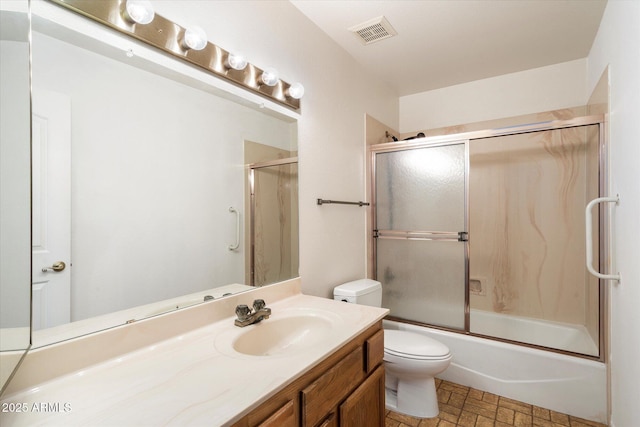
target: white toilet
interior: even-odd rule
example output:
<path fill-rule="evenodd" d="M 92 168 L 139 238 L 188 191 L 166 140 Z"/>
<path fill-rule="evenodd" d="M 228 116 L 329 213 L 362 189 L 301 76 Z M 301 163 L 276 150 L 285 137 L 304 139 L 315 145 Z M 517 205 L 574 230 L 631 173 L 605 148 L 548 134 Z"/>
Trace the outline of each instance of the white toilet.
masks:
<path fill-rule="evenodd" d="M 434 379 L 435 375 L 444 371 L 450 364 L 452 357 L 447 346 L 430 338 L 413 332 L 384 329 L 384 364 L 386 376 L 385 383 L 387 408 L 400 413 L 422 418 L 430 418 L 438 416 L 439 411 Z M 352 303 L 381 307 L 381 301 L 382 291 L 380 282 L 369 279 L 363 279 L 346 283 L 334 288 L 334 299 Z"/>

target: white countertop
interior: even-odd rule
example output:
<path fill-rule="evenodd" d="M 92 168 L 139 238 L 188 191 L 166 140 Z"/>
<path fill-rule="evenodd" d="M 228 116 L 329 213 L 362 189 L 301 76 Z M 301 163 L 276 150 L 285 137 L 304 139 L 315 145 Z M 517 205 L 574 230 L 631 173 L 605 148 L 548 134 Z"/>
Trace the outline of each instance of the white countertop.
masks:
<path fill-rule="evenodd" d="M 231 352 L 225 339 L 241 330 L 233 325 L 234 314 L 206 325 L 87 367 L 11 393 L 3 398 L 0 419 L 2 426 L 18 425 L 149 426 L 168 425 L 183 426 L 194 425 L 221 426 L 234 422 L 357 335 L 385 316 L 388 310 L 344 303 L 297 293 L 267 304 L 272 310 L 271 318 L 263 321 L 277 320 L 280 314 L 293 307 L 300 309 L 324 310 L 339 318 L 340 324 L 321 345 L 289 354 L 274 356 L 248 356 Z M 260 298 L 259 289 L 244 299 Z M 167 320 L 178 312 L 162 316 Z M 15 412 L 23 408 L 23 413 Z"/>

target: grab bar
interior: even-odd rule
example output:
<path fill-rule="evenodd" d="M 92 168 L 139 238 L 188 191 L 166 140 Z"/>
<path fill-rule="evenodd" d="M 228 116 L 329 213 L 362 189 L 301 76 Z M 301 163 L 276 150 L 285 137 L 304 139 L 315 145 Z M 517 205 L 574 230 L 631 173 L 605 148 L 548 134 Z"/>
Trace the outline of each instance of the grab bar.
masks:
<path fill-rule="evenodd" d="M 240 215 L 238 211 L 233 207 L 229 207 L 229 212 L 237 214 L 236 215 L 236 243 L 228 246 L 228 250 L 233 251 L 237 250 L 239 248 L 240 242 Z"/>
<path fill-rule="evenodd" d="M 586 236 L 586 264 L 588 271 L 594 276 L 606 280 L 613 280 L 620 281 L 620 274 L 604 274 L 600 273 L 593 268 L 593 248 L 592 225 L 592 213 L 591 213 L 593 206 L 602 203 L 614 203 L 619 204 L 619 194 L 614 197 L 605 197 L 597 198 L 588 203 L 585 210 Z"/>
<path fill-rule="evenodd" d="M 326 200 L 319 198 L 317 199 L 317 203 L 318 205 L 329 204 L 337 204 L 352 205 L 356 205 L 361 207 L 364 206 L 369 206 L 370 204 L 371 203 L 361 201 L 355 202 L 342 201 Z"/>

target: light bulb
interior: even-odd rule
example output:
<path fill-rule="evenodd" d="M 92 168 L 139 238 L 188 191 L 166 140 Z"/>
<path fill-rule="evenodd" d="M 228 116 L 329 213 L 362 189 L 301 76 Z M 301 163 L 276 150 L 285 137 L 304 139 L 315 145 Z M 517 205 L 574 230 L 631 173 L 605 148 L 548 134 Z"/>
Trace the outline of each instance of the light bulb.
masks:
<path fill-rule="evenodd" d="M 204 49 L 208 43 L 207 36 L 205 32 L 202 28 L 196 26 L 192 26 L 194 27 L 187 28 L 185 32 L 183 41 L 184 47 L 190 49 L 198 51 Z"/>
<path fill-rule="evenodd" d="M 278 71 L 273 68 L 266 68 L 261 75 L 261 80 L 265 85 L 270 86 L 275 86 L 278 82 L 279 80 Z"/>
<path fill-rule="evenodd" d="M 125 18 L 133 23 L 143 24 L 148 24 L 153 21 L 155 14 L 152 4 L 147 0 L 127 0 L 125 7 Z"/>
<path fill-rule="evenodd" d="M 248 64 L 246 59 L 243 54 L 237 53 L 229 53 L 227 60 L 227 66 L 233 69 L 240 71 L 246 68 L 247 64 Z"/>
<path fill-rule="evenodd" d="M 305 91 L 304 87 L 301 83 L 297 82 L 295 82 L 288 88 L 287 93 L 291 98 L 297 99 L 301 99 L 304 95 L 304 91 Z"/>

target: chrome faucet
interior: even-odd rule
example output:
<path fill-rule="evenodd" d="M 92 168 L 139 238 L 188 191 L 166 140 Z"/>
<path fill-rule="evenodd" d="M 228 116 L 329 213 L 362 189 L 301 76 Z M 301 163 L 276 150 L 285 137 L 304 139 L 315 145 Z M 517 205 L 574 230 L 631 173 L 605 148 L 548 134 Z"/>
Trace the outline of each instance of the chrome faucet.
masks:
<path fill-rule="evenodd" d="M 237 306 L 235 311 L 237 318 L 234 323 L 236 326 L 243 327 L 253 324 L 258 323 L 264 319 L 268 319 L 271 314 L 271 309 L 266 307 L 264 300 L 260 299 L 253 300 L 253 310 L 246 305 L 242 304 Z"/>

